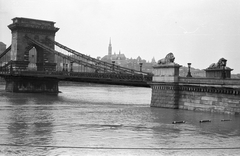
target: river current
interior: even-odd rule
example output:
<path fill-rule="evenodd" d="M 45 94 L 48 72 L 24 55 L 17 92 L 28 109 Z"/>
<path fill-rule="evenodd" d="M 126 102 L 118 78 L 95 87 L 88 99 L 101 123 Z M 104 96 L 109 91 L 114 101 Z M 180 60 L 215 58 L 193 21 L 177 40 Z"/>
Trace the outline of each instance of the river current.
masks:
<path fill-rule="evenodd" d="M 132 87 L 109 85 L 88 84 L 80 83 L 71 83 L 70 85 L 62 84 L 59 88 L 61 92 L 57 95 L 22 93 L 8 93 L 4 91 L 4 85 L 0 85 L 0 156 L 38 156 L 58 156 L 99 155 L 107 155 L 111 156 L 120 155 L 140 156 L 145 155 L 202 155 L 240 155 L 240 116 L 214 113 L 158 108 L 150 108 L 151 94 L 151 88 Z M 180 124 L 172 124 L 173 121 L 186 121 L 186 123 Z M 211 120 L 211 122 L 200 123 L 199 120 Z M 226 119 L 231 121 L 220 121 Z"/>

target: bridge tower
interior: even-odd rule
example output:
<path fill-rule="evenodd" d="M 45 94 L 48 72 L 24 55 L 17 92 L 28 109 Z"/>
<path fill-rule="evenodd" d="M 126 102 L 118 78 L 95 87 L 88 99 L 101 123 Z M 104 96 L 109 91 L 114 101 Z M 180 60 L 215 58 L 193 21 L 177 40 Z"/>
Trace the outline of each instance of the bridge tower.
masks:
<path fill-rule="evenodd" d="M 19 18 L 17 17 L 11 20 L 14 22 L 8 26 L 12 33 L 11 57 L 11 67 L 13 71 L 26 71 L 29 63 L 29 52 L 34 46 L 37 54 L 37 62 L 36 60 L 37 71 L 43 71 L 50 72 L 56 70 L 55 55 L 28 40 L 25 36 L 27 36 L 36 40 L 53 49 L 54 49 L 54 44 L 49 42 L 48 38 L 54 41 L 55 39 L 55 33 L 60 29 L 55 27 L 54 26 L 55 22 L 32 19 L 26 18 Z M 10 75 L 4 77 L 6 82 L 5 90 L 8 92 L 38 92 L 55 93 L 59 93 L 58 84 L 58 80 L 54 78 L 29 77 L 25 76 L 18 76 Z"/>
<path fill-rule="evenodd" d="M 54 49 L 54 44 L 48 42 L 47 38 L 48 38 L 54 41 L 55 39 L 55 33 L 60 29 L 55 27 L 54 26 L 55 22 L 24 18 L 19 18 L 17 17 L 12 19 L 13 23 L 8 26 L 12 33 L 11 59 L 13 69 L 21 70 L 25 70 L 27 67 L 29 63 L 29 50 L 30 50 L 34 47 L 36 48 L 37 54 L 37 61 L 36 65 L 37 67 L 37 71 L 55 71 L 56 69 L 55 56 L 51 53 L 28 41 L 25 37 L 26 35 L 42 43 L 43 43 L 53 49 Z"/>

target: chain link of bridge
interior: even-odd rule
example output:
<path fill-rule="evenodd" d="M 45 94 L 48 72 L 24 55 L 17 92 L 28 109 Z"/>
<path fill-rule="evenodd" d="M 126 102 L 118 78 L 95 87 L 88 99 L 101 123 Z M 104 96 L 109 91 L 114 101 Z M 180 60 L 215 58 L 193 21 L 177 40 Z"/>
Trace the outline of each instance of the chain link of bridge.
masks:
<path fill-rule="evenodd" d="M 55 41 L 55 34 L 59 29 L 54 26 L 55 23 L 51 21 L 47 21 L 24 18 L 14 18 L 13 23 L 8 26 L 12 33 L 12 43 L 0 56 L 0 76 L 6 80 L 6 91 L 21 92 L 51 92 L 55 93 L 58 92 L 58 81 L 67 81 L 88 82 L 108 84 L 126 85 L 135 86 L 149 87 L 148 82 L 152 81 L 152 74 L 123 67 L 96 59 L 76 51 L 60 43 Z M 33 55 L 30 51 L 35 48 L 35 54 Z M 31 68 L 31 64 L 36 67 Z"/>

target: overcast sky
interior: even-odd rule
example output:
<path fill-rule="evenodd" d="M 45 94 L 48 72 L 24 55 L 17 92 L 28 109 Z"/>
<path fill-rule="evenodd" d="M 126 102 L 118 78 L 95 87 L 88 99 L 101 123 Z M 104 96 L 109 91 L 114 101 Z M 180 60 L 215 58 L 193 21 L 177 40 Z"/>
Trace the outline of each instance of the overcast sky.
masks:
<path fill-rule="evenodd" d="M 150 61 L 154 56 L 156 61 L 164 57 L 171 51 L 176 57 L 175 62 L 185 66 L 191 61 L 193 68 L 203 69 L 207 68 L 210 64 L 216 62 L 223 57 L 228 60 L 227 66 L 234 69 L 233 73 L 240 73 L 240 0 L 0 0 L 0 40 L 9 46 L 11 43 L 11 32 L 7 26 L 12 23 L 12 18 L 17 17 L 22 17 L 53 21 L 56 22 L 55 26 L 60 28 L 56 35 L 56 41 L 57 41 L 75 50 L 94 57 L 107 55 L 109 40 L 111 37 L 113 52 L 119 53 L 119 51 L 129 58 L 135 58 L 140 57 Z"/>

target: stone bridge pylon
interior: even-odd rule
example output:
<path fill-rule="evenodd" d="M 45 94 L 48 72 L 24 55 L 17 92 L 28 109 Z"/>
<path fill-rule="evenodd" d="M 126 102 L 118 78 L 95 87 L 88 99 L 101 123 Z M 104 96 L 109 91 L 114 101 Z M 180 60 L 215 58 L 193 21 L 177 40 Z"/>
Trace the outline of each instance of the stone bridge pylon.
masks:
<path fill-rule="evenodd" d="M 53 49 L 54 49 L 54 44 L 50 43 L 48 40 L 48 38 L 54 41 L 55 39 L 55 33 L 60 29 L 54 26 L 55 22 L 49 21 L 24 18 L 19 18 L 17 17 L 11 20 L 14 22 L 8 26 L 12 33 L 11 57 L 12 67 L 14 69 L 21 70 L 25 70 L 27 67 L 29 63 L 29 52 L 34 46 L 37 52 L 37 60 L 36 64 L 37 68 L 37 71 L 55 71 L 56 69 L 55 56 L 54 54 L 49 52 L 38 46 L 27 40 L 26 36 L 30 37 L 48 46 Z"/>
<path fill-rule="evenodd" d="M 54 44 L 49 42 L 49 39 L 55 41 L 55 33 L 60 29 L 55 27 L 54 26 L 55 22 L 24 18 L 19 18 L 17 17 L 13 19 L 13 23 L 8 26 L 11 31 L 12 35 L 12 41 L 10 55 L 10 62 L 9 62 L 11 66 L 10 71 L 26 71 L 29 64 L 29 51 L 35 46 L 37 59 L 36 60 L 37 71 L 43 71 L 50 72 L 56 70 L 55 55 L 30 41 L 28 38 L 31 38 L 42 43 L 52 49 L 54 49 Z M 4 77 L 6 84 L 5 90 L 8 92 L 37 92 L 58 93 L 59 91 L 58 84 L 58 80 L 53 78 L 30 77 L 26 76 L 18 76 L 10 74 L 11 75 L 5 75 Z"/>

